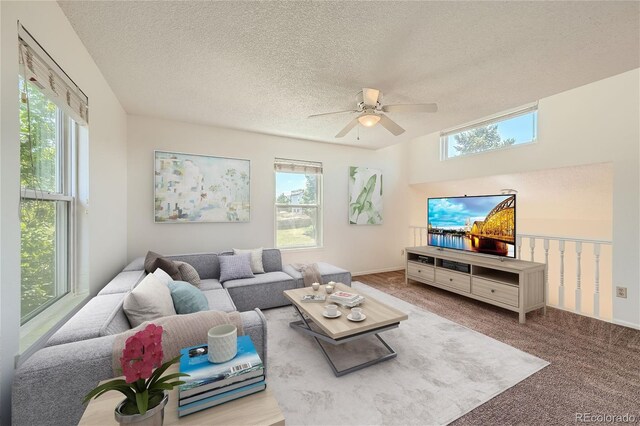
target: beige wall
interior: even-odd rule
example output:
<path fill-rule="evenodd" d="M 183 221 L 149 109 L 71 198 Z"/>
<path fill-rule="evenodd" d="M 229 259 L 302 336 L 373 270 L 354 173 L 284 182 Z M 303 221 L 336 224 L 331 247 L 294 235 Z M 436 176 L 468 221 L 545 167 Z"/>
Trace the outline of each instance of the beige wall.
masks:
<path fill-rule="evenodd" d="M 538 142 L 534 144 L 444 161 L 439 161 L 439 134 L 432 134 L 416 139 L 410 145 L 409 178 L 410 184 L 420 184 L 461 179 L 473 179 L 496 175 L 515 174 L 532 171 L 606 162 L 611 162 L 613 170 L 612 208 L 613 272 L 613 286 L 628 286 L 628 299 L 613 298 L 613 321 L 625 325 L 640 327 L 640 271 L 638 267 L 640 256 L 640 175 L 640 70 L 637 69 L 539 100 L 539 123 Z M 415 197 L 420 195 L 414 192 L 412 211 L 419 207 Z M 421 213 L 414 211 L 410 214 L 413 222 Z"/>
<path fill-rule="evenodd" d="M 18 19 L 89 97 L 90 113 L 88 167 L 89 172 L 88 207 L 83 223 L 89 230 L 83 253 L 87 267 L 83 278 L 87 280 L 92 293 L 96 293 L 126 262 L 126 172 L 126 115 L 101 73 L 77 36 L 56 2 L 4 2 L 0 3 L 0 26 L 1 60 L 0 87 L 1 96 L 0 161 L 1 182 L 0 191 L 0 318 L 0 424 L 9 424 L 10 383 L 13 373 L 15 357 L 19 349 L 20 311 L 20 276 L 19 169 L 18 68 L 17 25 Z"/>
<path fill-rule="evenodd" d="M 406 161 L 404 144 L 377 151 L 259 134 L 152 118 L 128 116 L 128 259 L 145 255 L 149 249 L 164 253 L 176 253 L 226 250 L 231 248 L 274 247 L 274 158 L 279 157 L 322 162 L 324 167 L 323 179 L 324 189 L 324 248 L 283 252 L 283 258 L 285 263 L 325 261 L 345 268 L 355 273 L 402 268 L 401 250 L 406 244 L 407 215 L 406 204 L 408 190 L 406 168 L 402 166 Z M 163 150 L 247 159 L 251 160 L 251 222 L 241 223 L 155 224 L 153 220 L 153 150 Z M 379 226 L 357 226 L 348 224 L 348 166 L 372 167 L 382 169 L 384 178 L 384 223 Z"/>

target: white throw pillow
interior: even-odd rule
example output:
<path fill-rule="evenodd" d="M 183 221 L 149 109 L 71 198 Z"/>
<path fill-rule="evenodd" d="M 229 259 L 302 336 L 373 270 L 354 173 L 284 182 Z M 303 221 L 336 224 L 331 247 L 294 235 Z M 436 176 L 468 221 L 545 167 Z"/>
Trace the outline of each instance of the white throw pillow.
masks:
<path fill-rule="evenodd" d="M 124 311 L 132 327 L 136 327 L 146 321 L 150 321 L 165 316 L 176 315 L 170 290 L 160 279 L 153 274 L 148 274 L 133 290 L 126 295 L 123 304 Z"/>
<path fill-rule="evenodd" d="M 168 286 L 168 284 L 172 282 L 173 280 L 169 274 L 160 268 L 157 268 L 153 273 L 154 276 L 159 279 L 159 281 Z"/>
<path fill-rule="evenodd" d="M 251 253 L 251 269 L 254 274 L 259 273 L 265 273 L 264 269 L 262 257 L 263 253 L 263 248 L 251 249 L 233 249 L 234 254 Z"/>

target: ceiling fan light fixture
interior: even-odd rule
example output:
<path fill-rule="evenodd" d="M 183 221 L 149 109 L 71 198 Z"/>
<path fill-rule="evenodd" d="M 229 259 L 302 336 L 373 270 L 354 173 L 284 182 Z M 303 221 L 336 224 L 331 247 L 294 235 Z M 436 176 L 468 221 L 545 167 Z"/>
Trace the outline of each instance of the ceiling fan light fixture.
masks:
<path fill-rule="evenodd" d="M 368 113 L 370 114 L 365 114 L 358 117 L 358 119 L 359 123 L 366 127 L 371 127 L 375 125 L 380 121 L 381 117 L 379 115 Z"/>

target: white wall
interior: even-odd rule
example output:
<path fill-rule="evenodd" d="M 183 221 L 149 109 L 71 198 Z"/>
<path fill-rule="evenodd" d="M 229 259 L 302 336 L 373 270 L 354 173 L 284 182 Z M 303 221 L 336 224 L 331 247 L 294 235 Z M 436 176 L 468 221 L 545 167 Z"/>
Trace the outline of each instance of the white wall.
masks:
<path fill-rule="evenodd" d="M 637 69 L 543 99 L 539 101 L 539 123 L 538 142 L 534 144 L 444 161 L 439 161 L 439 135 L 434 133 L 417 139 L 411 142 L 409 162 L 409 181 L 413 184 L 473 178 L 595 163 L 609 162 L 613 163 L 613 286 L 628 286 L 628 299 L 613 298 L 613 321 L 621 324 L 640 327 L 640 271 L 637 266 L 640 259 L 640 178 L 639 174 L 640 158 L 640 70 Z M 411 212 L 412 221 L 419 213 Z"/>
<path fill-rule="evenodd" d="M 303 262 L 326 261 L 356 272 L 402 268 L 401 250 L 406 243 L 407 213 L 405 208 L 408 190 L 406 168 L 401 166 L 405 161 L 405 146 L 397 146 L 377 151 L 293 139 L 137 116 L 128 116 L 128 255 L 130 259 L 144 255 L 150 250 L 168 254 L 203 251 L 219 251 L 233 248 L 274 247 L 274 204 L 275 180 L 273 168 L 274 157 L 319 161 L 323 163 L 324 205 L 324 247 L 320 249 L 284 251 L 283 262 Z M 240 158 L 251 160 L 251 222 L 245 223 L 157 224 L 153 223 L 153 152 L 161 150 Z M 348 224 L 348 167 L 353 165 L 381 168 L 384 176 L 384 224 L 380 226 L 357 226 Z"/>
<path fill-rule="evenodd" d="M 1 180 L 0 195 L 0 384 L 0 424 L 9 424 L 10 384 L 13 373 L 14 359 L 19 349 L 20 305 L 20 245 L 18 208 L 19 204 L 18 71 L 17 27 L 18 19 L 89 97 L 90 111 L 88 167 L 90 171 L 88 225 L 90 231 L 87 242 L 90 248 L 88 274 L 90 291 L 95 294 L 126 262 L 126 114 L 100 72 L 56 2 L 2 2 L 0 4 L 0 34 L 1 52 L 0 91 L 1 95 L 0 164 Z"/>

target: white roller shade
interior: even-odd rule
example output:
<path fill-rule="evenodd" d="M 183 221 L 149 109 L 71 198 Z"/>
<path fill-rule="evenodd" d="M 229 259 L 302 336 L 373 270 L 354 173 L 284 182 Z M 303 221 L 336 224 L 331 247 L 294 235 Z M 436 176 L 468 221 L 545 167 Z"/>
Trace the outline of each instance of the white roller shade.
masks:
<path fill-rule="evenodd" d="M 311 162 L 307 161 L 295 160 L 276 158 L 274 163 L 274 167 L 275 171 L 280 172 L 302 173 L 309 174 L 322 174 L 322 163 L 318 162 Z"/>
<path fill-rule="evenodd" d="M 19 24 L 19 57 L 20 73 L 27 80 L 38 87 L 49 99 L 81 125 L 88 126 L 88 98 L 82 91 L 57 64 L 28 32 Z"/>

